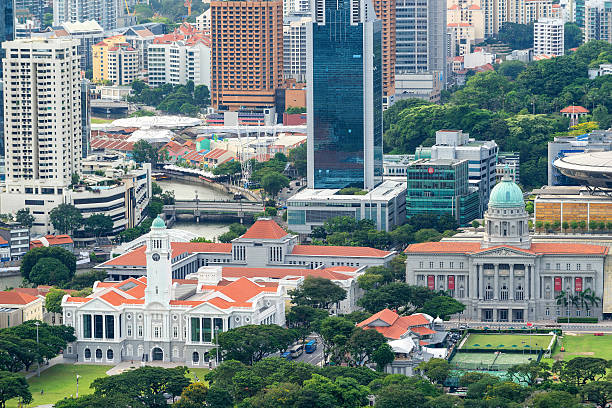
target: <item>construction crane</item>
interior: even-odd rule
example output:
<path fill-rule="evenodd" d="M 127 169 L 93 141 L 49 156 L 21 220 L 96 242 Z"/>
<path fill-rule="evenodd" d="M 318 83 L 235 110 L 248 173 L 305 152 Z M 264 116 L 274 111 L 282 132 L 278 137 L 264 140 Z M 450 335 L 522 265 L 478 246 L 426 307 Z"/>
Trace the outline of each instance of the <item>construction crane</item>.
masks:
<path fill-rule="evenodd" d="M 127 0 L 124 0 L 125 4 L 126 12 L 128 16 L 134 16 L 136 13 L 136 11 L 130 12 L 129 5 Z"/>
<path fill-rule="evenodd" d="M 188 16 L 191 16 L 191 9 L 193 1 L 194 0 L 185 0 L 184 5 L 188 10 Z"/>

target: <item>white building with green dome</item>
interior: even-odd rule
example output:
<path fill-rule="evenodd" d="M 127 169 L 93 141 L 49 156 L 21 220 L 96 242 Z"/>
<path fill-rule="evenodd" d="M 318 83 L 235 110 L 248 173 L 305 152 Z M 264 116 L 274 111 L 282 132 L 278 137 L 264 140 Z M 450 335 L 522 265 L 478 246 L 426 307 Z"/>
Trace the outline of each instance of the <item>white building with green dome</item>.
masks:
<path fill-rule="evenodd" d="M 479 241 L 470 240 L 462 241 L 458 240 L 412 244 L 406 250 L 406 278 L 408 283 L 445 291 L 467 306 L 463 314 L 466 319 L 490 322 L 517 322 L 555 320 L 559 317 L 602 317 L 602 302 L 594 300 L 603 298 L 605 260 L 608 252 L 608 247 L 604 246 L 559 242 L 549 243 L 533 243 L 529 234 L 528 219 L 521 188 L 506 175 L 491 191 L 488 207 L 484 217 L 484 234 Z M 586 300 L 570 306 L 558 305 L 556 299 L 561 294 Z"/>

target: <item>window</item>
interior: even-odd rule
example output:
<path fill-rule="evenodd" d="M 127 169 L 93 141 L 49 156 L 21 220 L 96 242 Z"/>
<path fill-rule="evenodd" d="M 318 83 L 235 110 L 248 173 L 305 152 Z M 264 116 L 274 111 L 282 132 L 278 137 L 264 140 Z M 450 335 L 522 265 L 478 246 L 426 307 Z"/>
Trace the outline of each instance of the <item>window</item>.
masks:
<path fill-rule="evenodd" d="M 161 328 L 159 326 L 155 326 L 154 329 L 154 338 L 160 338 Z"/>
<path fill-rule="evenodd" d="M 112 315 L 106 315 L 105 318 L 105 337 L 108 339 L 114 339 L 114 316 Z"/>
<path fill-rule="evenodd" d="M 429 262 L 429 267 L 432 268 L 434 267 L 434 262 Z"/>
<path fill-rule="evenodd" d="M 503 285 L 505 286 L 502 286 L 500 294 L 500 300 L 508 300 L 508 298 L 509 292 L 507 286 Z"/>
<path fill-rule="evenodd" d="M 107 352 L 107 360 L 113 360 L 114 354 L 112 349 L 108 349 Z"/>
<path fill-rule="evenodd" d="M 459 268 L 462 269 L 464 268 L 464 262 L 460 262 L 459 264 Z"/>
<path fill-rule="evenodd" d="M 452 269 L 454 268 L 454 262 L 450 262 L 449 264 L 449 268 Z"/>
<path fill-rule="evenodd" d="M 560 270 L 561 268 L 560 267 L 560 263 L 557 263 L 556 266 L 556 270 Z"/>
<path fill-rule="evenodd" d="M 591 311 L 592 310 L 588 309 L 586 311 L 586 316 L 589 317 L 591 316 Z"/>
<path fill-rule="evenodd" d="M 439 263 L 439 268 L 442 269 L 444 268 L 444 263 L 442 262 Z"/>
<path fill-rule="evenodd" d="M 520 300 L 520 301 L 524 300 L 524 291 L 522 286 L 520 285 L 518 285 L 516 290 L 515 293 L 515 300 Z"/>
<path fill-rule="evenodd" d="M 138 325 L 138 337 L 143 337 L 143 327 L 142 325 Z"/>
<path fill-rule="evenodd" d="M 133 326 L 129 325 L 127 327 L 127 337 L 131 337 L 132 335 L 132 327 Z"/>
<path fill-rule="evenodd" d="M 580 271 L 581 269 L 581 265 L 579 264 L 576 265 L 576 270 Z"/>
<path fill-rule="evenodd" d="M 556 315 L 559 316 L 561 315 L 561 313 L 560 309 L 556 309 Z"/>
<path fill-rule="evenodd" d="M 178 328 L 177 326 L 173 326 L 173 338 L 178 339 Z"/>
<path fill-rule="evenodd" d="M 592 265 L 591 264 L 587 264 L 587 270 L 591 270 L 592 269 Z"/>
<path fill-rule="evenodd" d="M 101 359 L 102 357 L 102 350 L 100 349 L 96 349 L 95 355 L 96 359 Z"/>
<path fill-rule="evenodd" d="M 581 316 L 581 310 L 576 310 L 576 316 L 579 317 Z"/>
<path fill-rule="evenodd" d="M 550 263 L 546 263 L 546 269 L 550 269 L 551 264 Z"/>
<path fill-rule="evenodd" d="M 571 264 L 567 263 L 566 266 L 566 270 L 569 270 L 567 271 L 571 270 Z"/>
<path fill-rule="evenodd" d="M 545 309 L 545 314 L 546 316 L 550 316 L 550 309 L 548 308 Z"/>
<path fill-rule="evenodd" d="M 490 285 L 487 285 L 486 289 L 485 290 L 485 300 L 492 300 L 493 298 L 493 290 Z"/>
<path fill-rule="evenodd" d="M 87 315 L 83 315 L 83 337 L 86 338 L 91 338 L 92 336 L 92 316 L 89 314 L 85 314 Z"/>
<path fill-rule="evenodd" d="M 419 268 L 422 269 L 423 267 L 423 261 L 420 261 L 419 264 Z M 333 266 L 333 263 L 332 264 Z"/>
<path fill-rule="evenodd" d="M 101 315 L 94 315 L 94 338 L 98 338 L 99 339 L 103 338 L 103 316 Z"/>
<path fill-rule="evenodd" d="M 197 342 L 201 341 L 200 332 L 200 319 L 192 316 L 191 321 L 191 341 L 196 342 Z"/>
<path fill-rule="evenodd" d="M 199 353 L 195 351 L 194 351 L 192 355 L 192 361 L 194 364 L 198 364 L 199 362 Z"/>
<path fill-rule="evenodd" d="M 90 359 L 91 357 L 91 350 L 88 348 L 87 347 L 84 351 L 84 355 L 85 359 Z"/>
<path fill-rule="evenodd" d="M 212 340 L 212 319 L 210 318 L 202 318 L 202 341 L 207 342 L 211 342 Z"/>

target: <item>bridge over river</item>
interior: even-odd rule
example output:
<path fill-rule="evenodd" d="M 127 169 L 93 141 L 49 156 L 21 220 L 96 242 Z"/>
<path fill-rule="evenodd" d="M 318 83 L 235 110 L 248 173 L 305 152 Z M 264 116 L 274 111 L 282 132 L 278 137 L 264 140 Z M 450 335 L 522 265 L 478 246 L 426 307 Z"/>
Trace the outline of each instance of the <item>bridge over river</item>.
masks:
<path fill-rule="evenodd" d="M 236 219 L 242 222 L 246 218 L 252 218 L 256 214 L 264 211 L 264 207 L 261 203 L 257 203 L 245 201 L 220 200 L 216 201 L 188 200 L 176 200 L 173 205 L 163 205 L 163 213 L 168 226 L 172 226 L 176 220 L 178 215 L 185 215 L 194 217 L 196 222 L 200 222 L 201 219 Z"/>

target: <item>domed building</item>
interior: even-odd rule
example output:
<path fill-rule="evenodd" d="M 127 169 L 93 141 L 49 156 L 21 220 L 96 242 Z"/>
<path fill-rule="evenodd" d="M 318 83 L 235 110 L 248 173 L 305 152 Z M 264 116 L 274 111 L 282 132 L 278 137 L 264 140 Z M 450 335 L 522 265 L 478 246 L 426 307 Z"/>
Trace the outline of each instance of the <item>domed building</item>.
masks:
<path fill-rule="evenodd" d="M 570 315 L 574 317 L 602 317 L 601 301 L 578 307 L 565 307 L 557 305 L 556 298 L 562 291 L 573 296 L 590 289 L 599 299 L 603 298 L 604 268 L 608 247 L 595 245 L 559 242 L 549 243 L 534 243 L 529 233 L 528 218 L 521 188 L 506 175 L 491 191 L 488 207 L 484 217 L 484 234 L 480 240 L 429 242 L 409 245 L 406 251 L 406 279 L 409 284 L 427 286 L 433 290 L 443 290 L 467 306 L 462 316 L 467 319 L 490 322 L 520 322 L 544 320 L 554 320 L 558 317 Z"/>

